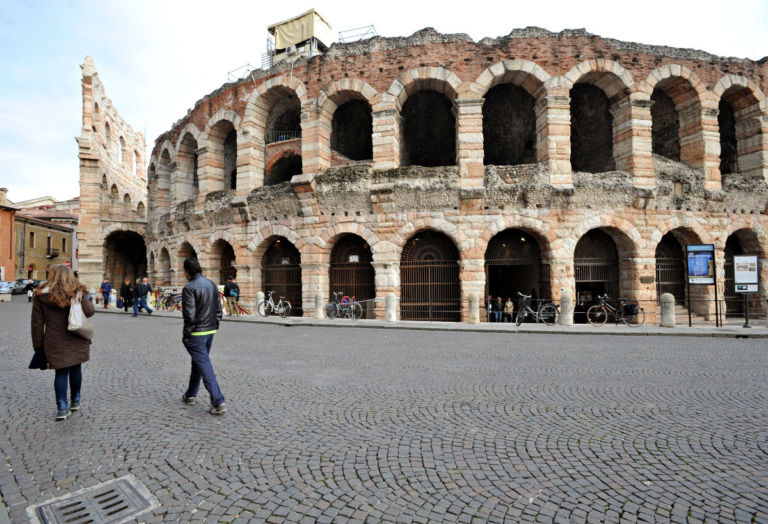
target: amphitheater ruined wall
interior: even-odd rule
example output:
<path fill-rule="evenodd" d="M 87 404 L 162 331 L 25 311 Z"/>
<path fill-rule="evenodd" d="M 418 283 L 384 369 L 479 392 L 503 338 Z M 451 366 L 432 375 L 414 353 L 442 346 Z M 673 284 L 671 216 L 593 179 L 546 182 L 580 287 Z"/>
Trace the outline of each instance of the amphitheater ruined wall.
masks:
<path fill-rule="evenodd" d="M 718 272 L 727 275 L 730 256 L 742 253 L 759 254 L 762 291 L 758 304 L 765 303 L 768 271 L 766 234 L 768 199 L 768 120 L 765 96 L 767 61 L 723 58 L 696 51 L 605 40 L 580 30 L 553 33 L 530 27 L 501 38 L 474 42 L 465 35 L 441 35 L 428 28 L 407 38 L 377 38 L 352 44 L 334 44 L 325 55 L 253 73 L 208 95 L 157 140 L 148 164 L 149 214 L 146 235 L 150 274 L 160 284 L 180 286 L 182 258 L 195 253 L 214 281 L 236 271 L 246 303 L 281 278 L 291 280 L 303 315 L 319 315 L 334 288 L 355 277 L 336 256 L 342 253 L 370 266 L 372 314 L 384 316 L 384 299 L 390 292 L 400 299 L 402 318 L 442 318 L 467 318 L 468 295 L 504 294 L 528 285 L 539 295 L 581 298 L 608 291 L 640 301 L 654 317 L 665 255 L 689 244 L 714 243 Z M 700 313 L 711 315 L 712 289 L 696 288 Z M 445 262 L 431 272 L 425 269 L 431 256 Z M 721 277 L 718 296 L 731 294 Z"/>

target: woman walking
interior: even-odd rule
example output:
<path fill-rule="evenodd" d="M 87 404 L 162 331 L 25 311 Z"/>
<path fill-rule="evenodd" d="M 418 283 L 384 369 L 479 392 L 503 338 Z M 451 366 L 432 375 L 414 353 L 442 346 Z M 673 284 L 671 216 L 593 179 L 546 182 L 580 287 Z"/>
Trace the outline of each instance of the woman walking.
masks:
<path fill-rule="evenodd" d="M 79 294 L 83 311 L 86 317 L 94 316 L 94 306 L 87 298 L 87 289 L 76 279 L 72 270 L 64 264 L 51 267 L 48 280 L 36 290 L 32 308 L 31 327 L 32 341 L 34 349 L 43 348 L 50 367 L 55 370 L 54 386 L 58 412 L 55 420 L 65 420 L 71 412 L 80 409 L 82 375 L 81 364 L 89 360 L 91 341 L 83 338 L 68 331 L 68 321 L 71 299 Z M 67 391 L 69 385 L 71 404 L 68 403 Z"/>
<path fill-rule="evenodd" d="M 127 313 L 129 307 L 132 307 L 133 303 L 133 298 L 134 290 L 131 284 L 131 280 L 126 278 L 124 282 L 121 286 L 120 291 L 120 296 L 122 299 L 124 310 Z"/>

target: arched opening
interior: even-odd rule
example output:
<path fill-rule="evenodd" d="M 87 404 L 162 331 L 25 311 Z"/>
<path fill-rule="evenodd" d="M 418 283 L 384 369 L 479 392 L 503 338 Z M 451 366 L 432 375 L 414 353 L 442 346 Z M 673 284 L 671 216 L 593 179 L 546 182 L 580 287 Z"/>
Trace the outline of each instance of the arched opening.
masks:
<path fill-rule="evenodd" d="M 171 166 L 171 159 L 170 154 L 166 148 L 162 153 L 159 160 L 155 180 L 155 186 L 156 208 L 160 214 L 166 214 L 170 212 Z"/>
<path fill-rule="evenodd" d="M 615 170 L 615 164 L 613 156 L 613 117 L 610 111 L 611 103 L 603 90 L 589 83 L 576 83 L 570 91 L 571 101 L 570 105 L 571 119 L 571 163 L 573 171 L 578 171 L 596 173 Z"/>
<path fill-rule="evenodd" d="M 108 120 L 105 122 L 104 133 L 104 146 L 108 153 L 110 152 L 111 144 L 111 128 Z"/>
<path fill-rule="evenodd" d="M 585 306 L 596 300 L 597 296 L 606 293 L 613 298 L 619 298 L 619 259 L 616 244 L 609 234 L 599 229 L 593 229 L 582 236 L 577 243 L 574 253 L 574 264 L 576 291 L 576 305 Z"/>
<path fill-rule="evenodd" d="M 748 88 L 739 86 L 732 86 L 723 93 L 719 105 L 718 122 L 719 126 L 721 150 L 720 159 L 720 170 L 722 175 L 733 174 L 754 174 L 762 179 L 762 169 L 765 153 L 762 146 L 761 118 L 762 114 L 758 100 Z"/>
<path fill-rule="evenodd" d="M 127 213 L 128 212 L 132 211 L 131 199 L 130 195 L 126 193 L 123 198 L 123 203 L 124 209 Z"/>
<path fill-rule="evenodd" d="M 113 212 L 119 211 L 120 200 L 119 197 L 119 191 L 116 184 L 113 184 L 110 189 L 110 210 Z"/>
<path fill-rule="evenodd" d="M 404 156 L 401 160 L 402 166 L 415 165 L 429 167 L 456 165 L 456 125 L 452 102 L 444 94 L 428 89 L 419 91 L 408 97 L 402 108 L 403 125 L 404 131 L 401 138 L 405 145 L 403 152 Z"/>
<path fill-rule="evenodd" d="M 209 130 L 209 147 L 214 166 L 221 166 L 216 170 L 219 172 L 214 175 L 219 181 L 218 187 L 213 187 L 212 190 L 219 190 L 236 189 L 237 143 L 237 133 L 232 123 L 227 120 L 220 120 Z"/>
<path fill-rule="evenodd" d="M 223 239 L 219 239 L 213 244 L 212 255 L 212 262 L 211 275 L 218 279 L 218 285 L 224 285 L 229 278 L 236 278 L 237 272 L 235 265 L 235 255 L 233 246 Z"/>
<path fill-rule="evenodd" d="M 121 230 L 110 233 L 106 238 L 104 243 L 103 264 L 105 275 L 114 283 L 119 283 L 128 278 L 132 281 L 147 274 L 147 258 L 145 242 L 142 236 L 135 232 Z"/>
<path fill-rule="evenodd" d="M 177 252 L 177 263 L 178 265 L 176 269 L 177 275 L 177 284 L 183 285 L 186 281 L 184 274 L 183 264 L 185 259 L 190 258 L 198 258 L 197 252 L 191 244 L 187 242 L 183 242 Z"/>
<path fill-rule="evenodd" d="M 652 104 L 651 108 L 652 124 L 652 153 L 680 162 L 680 139 L 679 135 L 680 129 L 679 116 L 672 98 L 664 91 L 660 89 L 654 89 L 651 98 Z"/>
<path fill-rule="evenodd" d="M 402 251 L 400 267 L 401 283 L 400 311 L 402 320 L 458 321 L 461 317 L 461 300 L 459 274 L 458 251 L 451 239 L 442 233 L 430 230 L 426 230 L 413 235 L 406 243 Z"/>
<path fill-rule="evenodd" d="M 188 199 L 197 197 L 199 193 L 198 162 L 198 142 L 191 133 L 186 133 L 180 143 L 177 158 L 178 169 L 180 173 L 175 187 L 176 193 L 176 200 L 180 202 Z"/>
<path fill-rule="evenodd" d="M 350 160 L 358 161 L 372 159 L 373 155 L 372 146 L 372 117 L 370 105 L 364 100 L 354 99 L 339 106 L 333 114 L 332 124 L 331 146 L 334 151 Z"/>
<path fill-rule="evenodd" d="M 724 269 L 724 295 L 726 307 L 726 316 L 740 316 L 744 313 L 743 300 L 743 296 L 735 292 L 734 264 L 733 259 L 734 255 L 740 255 L 745 254 L 745 250 L 742 244 L 738 234 L 734 233 L 728 237 L 724 251 L 725 258 Z"/>
<path fill-rule="evenodd" d="M 159 254 L 157 262 L 156 273 L 155 272 L 156 284 L 159 286 L 171 286 L 171 263 L 169 254 L 166 248 L 162 248 Z"/>
<path fill-rule="evenodd" d="M 549 274 L 549 266 L 542 264 L 541 253 L 538 242 L 531 234 L 519 229 L 507 229 L 494 236 L 489 243 L 485 255 L 486 287 L 485 296 L 502 297 L 502 299 L 511 298 L 513 302 L 517 302 L 517 292 L 532 295 L 534 301 L 538 299 L 546 299 L 550 297 Z"/>
<path fill-rule="evenodd" d="M 133 175 L 137 175 L 138 173 L 138 155 L 137 151 L 134 150 L 132 156 L 132 171 Z"/>
<path fill-rule="evenodd" d="M 296 316 L 302 316 L 302 299 L 301 260 L 300 253 L 292 243 L 283 237 L 277 237 L 271 242 L 262 259 L 262 284 L 264 292 L 273 291 L 275 301 L 280 297 L 286 298 L 292 306 L 291 315 Z"/>
<path fill-rule="evenodd" d="M 516 165 L 536 162 L 536 117 L 534 109 L 535 99 L 524 89 L 514 84 L 504 84 L 493 87 L 485 96 L 485 101 L 483 105 L 483 131 L 484 165 Z"/>
<path fill-rule="evenodd" d="M 267 120 L 265 140 L 267 144 L 275 142 L 280 142 L 293 139 L 301 138 L 301 105 L 297 96 L 291 92 L 287 92 L 277 100 L 276 100 L 271 109 Z"/>
<path fill-rule="evenodd" d="M 292 154 L 288 154 L 281 157 L 277 160 L 269 167 L 264 184 L 266 186 L 278 184 L 285 182 L 289 182 L 294 175 L 298 175 L 302 173 L 302 159 L 300 155 Z"/>
<path fill-rule="evenodd" d="M 125 165 L 125 160 L 127 156 L 126 153 L 126 144 L 124 139 L 121 135 L 119 138 L 119 143 L 118 162 L 121 167 Z"/>
<path fill-rule="evenodd" d="M 336 243 L 331 254 L 329 299 L 333 297 L 332 292 L 339 292 L 350 297 L 354 296 L 356 300 L 361 302 L 366 313 L 365 318 L 373 318 L 375 293 L 374 272 L 372 264 L 372 255 L 370 247 L 365 240 L 356 235 L 348 234 L 340 238 Z"/>
<path fill-rule="evenodd" d="M 145 206 L 143 202 L 139 202 L 137 208 L 137 215 L 142 218 L 146 218 L 146 210 Z"/>
<path fill-rule="evenodd" d="M 665 234 L 657 245 L 655 252 L 656 276 L 656 283 L 657 299 L 660 299 L 661 295 L 665 293 L 671 293 L 675 298 L 675 303 L 679 305 L 684 305 L 686 294 L 686 277 L 685 258 L 683 247 L 672 231 Z"/>
<path fill-rule="evenodd" d="M 27 266 L 27 278 L 30 279 L 34 279 L 35 277 L 35 271 L 36 267 L 35 264 L 31 263 Z"/>

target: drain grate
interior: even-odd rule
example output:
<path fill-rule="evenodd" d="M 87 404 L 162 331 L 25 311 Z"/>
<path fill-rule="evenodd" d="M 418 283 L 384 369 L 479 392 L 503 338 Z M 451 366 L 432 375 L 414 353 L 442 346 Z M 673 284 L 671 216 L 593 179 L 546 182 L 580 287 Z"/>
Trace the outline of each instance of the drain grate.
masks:
<path fill-rule="evenodd" d="M 27 513 L 32 523 L 59 524 L 83 524 L 122 523 L 133 519 L 138 515 L 159 507 L 159 502 L 140 481 L 130 474 L 119 478 L 29 507 Z"/>

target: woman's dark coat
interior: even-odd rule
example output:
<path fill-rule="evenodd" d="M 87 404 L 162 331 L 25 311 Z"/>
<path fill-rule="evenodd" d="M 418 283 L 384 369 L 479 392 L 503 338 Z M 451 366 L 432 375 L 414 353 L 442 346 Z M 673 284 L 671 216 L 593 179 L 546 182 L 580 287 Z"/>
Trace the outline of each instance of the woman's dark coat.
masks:
<path fill-rule="evenodd" d="M 134 291 L 132 286 L 127 285 L 123 283 L 120 289 L 120 297 L 122 297 L 125 304 L 130 306 L 133 302 Z"/>
<path fill-rule="evenodd" d="M 59 369 L 68 367 L 88 361 L 90 356 L 90 341 L 73 334 L 68 331 L 69 306 L 62 308 L 54 304 L 51 300 L 50 295 L 46 292 L 34 297 L 31 321 L 32 344 L 34 348 L 43 348 L 51 369 Z M 83 296 L 82 307 L 86 317 L 92 317 L 95 311 L 92 302 Z"/>

